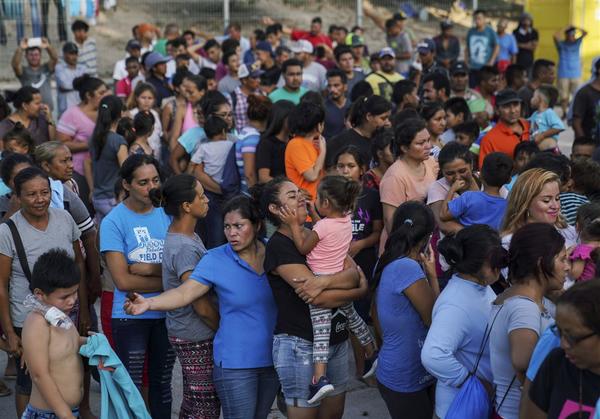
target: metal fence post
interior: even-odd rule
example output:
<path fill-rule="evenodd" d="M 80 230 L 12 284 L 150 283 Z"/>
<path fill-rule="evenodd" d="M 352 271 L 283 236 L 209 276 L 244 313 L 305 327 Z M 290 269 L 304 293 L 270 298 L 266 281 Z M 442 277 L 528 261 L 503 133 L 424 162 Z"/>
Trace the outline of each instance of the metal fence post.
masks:
<path fill-rule="evenodd" d="M 362 27 L 363 25 L 363 1 L 361 0 L 356 0 L 356 25 Z"/>
<path fill-rule="evenodd" d="M 477 10 L 478 8 L 478 0 L 473 0 L 472 5 L 473 11 Z"/>
<path fill-rule="evenodd" d="M 226 29 L 230 23 L 230 0 L 224 0 L 223 3 L 223 17 L 224 29 Z"/>

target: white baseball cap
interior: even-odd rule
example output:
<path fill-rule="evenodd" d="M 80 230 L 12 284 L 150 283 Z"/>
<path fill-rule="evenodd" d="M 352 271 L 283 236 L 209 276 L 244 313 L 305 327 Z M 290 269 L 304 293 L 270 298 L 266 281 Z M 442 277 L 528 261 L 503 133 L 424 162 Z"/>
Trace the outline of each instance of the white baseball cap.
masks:
<path fill-rule="evenodd" d="M 290 48 L 292 52 L 296 53 L 300 53 L 304 52 L 305 53 L 312 54 L 314 50 L 313 45 L 307 40 L 302 40 L 304 39 L 291 43 Z"/>

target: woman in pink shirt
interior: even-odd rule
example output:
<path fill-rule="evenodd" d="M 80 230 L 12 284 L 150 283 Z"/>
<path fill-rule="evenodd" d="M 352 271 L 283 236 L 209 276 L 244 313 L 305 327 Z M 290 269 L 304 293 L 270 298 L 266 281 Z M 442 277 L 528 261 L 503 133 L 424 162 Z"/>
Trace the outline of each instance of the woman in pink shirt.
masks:
<path fill-rule="evenodd" d="M 430 140 L 430 135 L 423 120 L 419 118 L 411 118 L 404 121 L 396 127 L 394 140 L 391 147 L 396 160 L 385 173 L 380 184 L 380 197 L 383 209 L 384 227 L 380 244 L 380 255 L 383 250 L 390 230 L 392 226 L 393 216 L 396 208 L 405 202 L 414 200 L 419 201 L 425 201 L 429 185 L 436 181 L 438 172 L 438 165 L 434 158 L 430 157 L 432 146 Z"/>
<path fill-rule="evenodd" d="M 77 78 L 73 82 L 74 89 L 78 91 L 81 101 L 78 105 L 73 106 L 67 109 L 61 116 L 57 125 L 57 139 L 61 141 L 70 149 L 73 159 L 73 170 L 83 176 L 84 174 L 84 161 L 89 158 L 88 145 L 88 141 L 92 134 L 95 126 L 99 104 L 102 98 L 109 93 L 108 86 L 101 80 L 85 74 Z"/>

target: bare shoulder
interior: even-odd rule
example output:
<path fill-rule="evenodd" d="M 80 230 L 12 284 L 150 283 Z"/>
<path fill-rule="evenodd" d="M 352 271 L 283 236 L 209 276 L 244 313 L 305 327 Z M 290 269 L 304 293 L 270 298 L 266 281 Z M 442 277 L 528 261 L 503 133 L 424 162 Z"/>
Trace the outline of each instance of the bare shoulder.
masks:
<path fill-rule="evenodd" d="M 35 345 L 42 340 L 49 337 L 49 330 L 50 326 L 44 317 L 40 313 L 34 312 L 30 312 L 24 323 L 22 331 L 22 341 L 25 349 L 34 350 L 41 345 Z"/>

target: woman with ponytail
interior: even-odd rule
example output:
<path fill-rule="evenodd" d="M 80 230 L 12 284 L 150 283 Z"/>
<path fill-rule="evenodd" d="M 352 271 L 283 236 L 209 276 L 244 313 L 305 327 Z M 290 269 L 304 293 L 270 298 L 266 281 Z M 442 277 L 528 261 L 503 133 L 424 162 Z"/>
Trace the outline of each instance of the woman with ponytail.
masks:
<path fill-rule="evenodd" d="M 391 115 L 392 105 L 389 101 L 380 96 L 364 96 L 357 99 L 352 105 L 350 109 L 349 120 L 351 128 L 345 130 L 332 138 L 328 138 L 328 150 L 327 168 L 335 165 L 334 159 L 342 148 L 352 145 L 358 148 L 364 156 L 364 160 L 371 161 L 371 156 L 372 139 L 376 134 L 384 128 L 391 127 L 391 123 L 389 119 Z"/>
<path fill-rule="evenodd" d="M 193 418 L 219 419 L 220 405 L 213 382 L 213 342 L 214 332 L 219 327 L 219 314 L 210 294 L 206 294 L 189 305 L 166 312 L 166 325 L 170 342 L 178 357 L 182 368 L 183 380 L 183 397 L 180 413 L 180 417 Z M 194 230 L 198 220 L 206 216 L 208 208 L 208 199 L 201 184 L 191 174 L 181 174 L 169 178 L 161 188 L 151 190 L 150 195 L 154 206 L 164 208 L 165 213 L 173 218 L 165 240 L 162 265 L 163 287 L 165 291 L 175 288 L 188 281 L 193 270 L 206 252 L 205 246 Z"/>
<path fill-rule="evenodd" d="M 490 286 L 498 279 L 500 272 L 508 263 L 508 253 L 502 246 L 499 234 L 487 225 L 472 225 L 461 230 L 454 236 L 448 236 L 438 243 L 438 249 L 452 269 L 454 274 L 435 303 L 433 310 L 433 318 L 421 354 L 422 365 L 437 379 L 436 391 L 435 413 L 438 418 L 443 419 L 454 399 L 469 376 L 473 373 L 483 384 L 491 393 L 493 377 L 491 371 L 489 347 L 487 343 L 489 329 L 486 328 L 496 296 Z"/>
<path fill-rule="evenodd" d="M 100 249 L 115 285 L 112 309 L 112 332 L 116 352 L 138 389 L 142 392 L 144 364 L 146 360 L 149 383 L 149 410 L 153 418 L 167 418 L 171 416 L 171 378 L 175 355 L 168 339 L 164 313 L 153 311 L 138 317 L 129 316 L 123 308 L 129 292 L 138 292 L 148 298 L 156 295 L 163 290 L 162 265 L 165 241 L 171 220 L 162 208 L 154 208 L 150 197 L 152 189 L 159 188 L 161 183 L 158 163 L 153 157 L 142 154 L 133 154 L 125 160 L 119 172 L 127 197 L 104 218 L 100 227 Z"/>
<path fill-rule="evenodd" d="M 383 343 L 379 353 L 379 360 L 376 374 L 379 390 L 393 419 L 430 419 L 433 414 L 433 401 L 434 379 L 421 364 L 421 347 L 431 323 L 433 305 L 440 291 L 435 269 L 434 257 L 429 243 L 435 224 L 431 209 L 421 202 L 409 201 L 396 208 L 389 237 L 375 272 L 374 279 L 376 311 L 383 337 Z"/>
<path fill-rule="evenodd" d="M 137 316 L 164 311 L 176 310 L 190 305 L 213 289 L 219 300 L 219 327 L 215 334 L 213 380 L 220 400 L 225 418 L 247 418 L 266 419 L 269 413 L 279 387 L 279 382 L 273 366 L 273 334 L 277 312 L 274 300 L 263 265 L 265 254 L 265 245 L 259 238 L 262 220 L 257 203 L 253 198 L 241 195 L 233 198 L 223 206 L 224 229 L 227 240 L 226 244 L 209 250 L 201 259 L 187 280 L 180 285 L 152 298 L 135 293 L 124 305 L 127 313 Z M 168 195 L 164 195 L 165 206 L 169 203 Z M 162 418 L 171 415 L 153 415 Z M 190 204 L 182 203 L 181 208 Z"/>
<path fill-rule="evenodd" d="M 98 225 L 102 219 L 116 204 L 114 193 L 114 185 L 118 178 L 119 169 L 128 155 L 127 140 L 116 132 L 117 126 L 124 110 L 124 106 L 122 100 L 113 94 L 103 98 L 100 103 L 95 127 L 90 142 L 90 151 L 91 159 L 86 161 L 85 170 L 85 176 L 91 191 L 92 201 L 96 213 Z"/>

